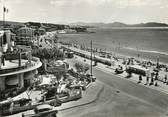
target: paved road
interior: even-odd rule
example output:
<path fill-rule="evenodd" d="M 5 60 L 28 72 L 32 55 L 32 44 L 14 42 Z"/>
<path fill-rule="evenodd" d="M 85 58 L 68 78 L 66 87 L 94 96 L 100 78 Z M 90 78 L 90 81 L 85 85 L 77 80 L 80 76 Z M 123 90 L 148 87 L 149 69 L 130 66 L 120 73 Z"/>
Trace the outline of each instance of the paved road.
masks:
<path fill-rule="evenodd" d="M 145 87 L 129 81 L 124 78 L 121 78 L 115 75 L 107 73 L 104 72 L 96 69 L 94 69 L 94 75 L 95 73 L 98 79 L 106 84 L 107 84 L 112 87 L 120 90 L 126 93 L 142 100 L 154 105 L 155 106 L 159 107 L 159 108 L 167 110 L 168 106 L 168 95 L 153 89 L 151 89 L 147 87 Z"/>
<path fill-rule="evenodd" d="M 102 71 L 95 69 L 93 71 L 96 75 L 98 80 L 102 81 L 104 83 L 105 87 L 104 91 L 101 94 L 95 102 L 89 105 L 68 110 L 59 113 L 59 117 L 158 117 L 162 117 L 167 115 L 168 101 L 168 95 L 165 94 L 155 90 L 142 86 L 127 80 L 123 78 L 120 78 L 112 74 L 106 73 Z"/>
<path fill-rule="evenodd" d="M 61 112 L 59 117 L 126 117 L 156 117 L 160 116 L 162 117 L 167 115 L 168 113 L 167 108 L 168 110 L 168 95 L 166 94 L 150 88 L 148 87 L 144 87 L 143 85 L 139 85 L 134 82 L 128 80 L 124 78 L 121 78 L 108 72 L 104 72 L 98 69 L 94 68 L 93 72 L 96 76 L 98 80 L 104 83 L 105 89 L 94 103 L 89 105 L 78 108 L 71 109 L 64 112 Z M 73 63 L 76 61 L 70 61 Z M 116 92 L 119 91 L 119 93 Z"/>

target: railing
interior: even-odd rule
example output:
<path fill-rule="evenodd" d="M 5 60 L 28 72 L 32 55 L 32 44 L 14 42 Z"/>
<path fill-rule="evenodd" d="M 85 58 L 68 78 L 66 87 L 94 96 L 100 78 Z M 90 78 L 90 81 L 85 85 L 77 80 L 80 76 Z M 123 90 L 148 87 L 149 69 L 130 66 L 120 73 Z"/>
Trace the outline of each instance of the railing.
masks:
<path fill-rule="evenodd" d="M 14 72 L 18 72 L 16 71 L 22 70 L 33 67 L 39 64 L 40 63 L 40 59 L 35 57 L 33 57 L 32 60 L 34 62 L 28 63 L 27 62 L 25 66 L 21 66 L 16 68 L 2 69 L 0 70 L 0 74 L 4 74 Z"/>

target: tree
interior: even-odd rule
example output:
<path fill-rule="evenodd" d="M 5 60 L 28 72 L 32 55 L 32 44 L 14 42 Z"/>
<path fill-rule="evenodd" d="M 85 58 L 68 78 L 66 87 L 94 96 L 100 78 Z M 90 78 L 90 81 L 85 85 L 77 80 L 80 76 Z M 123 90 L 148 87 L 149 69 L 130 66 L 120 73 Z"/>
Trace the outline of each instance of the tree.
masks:
<path fill-rule="evenodd" d="M 50 49 L 44 48 L 42 49 L 35 49 L 32 51 L 32 55 L 37 57 L 43 60 L 43 59 L 47 59 L 48 60 L 53 59 L 57 60 L 63 58 L 63 52 L 62 52 L 57 48 L 52 48 Z"/>
<path fill-rule="evenodd" d="M 89 70 L 89 66 L 85 64 L 79 63 L 80 62 L 74 64 L 75 69 L 76 67 L 77 72 L 87 73 L 85 72 Z"/>

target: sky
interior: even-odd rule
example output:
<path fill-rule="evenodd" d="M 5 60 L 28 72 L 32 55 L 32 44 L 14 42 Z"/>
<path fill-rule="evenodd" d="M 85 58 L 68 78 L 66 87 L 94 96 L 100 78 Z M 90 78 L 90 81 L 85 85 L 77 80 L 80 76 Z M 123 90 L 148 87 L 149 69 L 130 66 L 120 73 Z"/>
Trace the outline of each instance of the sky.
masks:
<path fill-rule="evenodd" d="M 150 22 L 155 22 L 168 23 L 168 0 L 0 0 L 0 20 L 2 20 L 3 12 L 2 14 L 3 9 L 3 5 L 5 5 L 9 10 L 9 11 L 6 15 L 6 19 L 10 21 L 17 21 L 22 22 L 35 21 L 49 23 L 60 23 L 67 24 L 65 23 L 84 22 L 102 22 L 106 23 L 117 22 L 121 22 L 129 24 L 143 23 Z"/>

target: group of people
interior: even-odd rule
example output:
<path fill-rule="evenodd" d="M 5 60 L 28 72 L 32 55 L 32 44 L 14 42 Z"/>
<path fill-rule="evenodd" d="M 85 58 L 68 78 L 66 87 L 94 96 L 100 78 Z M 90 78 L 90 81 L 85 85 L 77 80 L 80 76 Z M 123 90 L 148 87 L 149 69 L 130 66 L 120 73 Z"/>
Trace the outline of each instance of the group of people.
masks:
<path fill-rule="evenodd" d="M 146 83 L 143 85 L 147 85 L 152 86 L 150 85 L 158 86 L 159 84 L 158 85 L 159 77 L 159 73 L 157 72 L 153 73 L 155 72 L 152 72 L 150 77 L 148 76 L 146 76 Z M 168 81 L 167 76 L 166 74 L 162 80 L 161 80 L 164 84 L 168 85 Z M 143 78 L 142 79 L 142 75 L 139 75 L 139 79 L 137 83 L 138 83 L 138 84 L 142 82 Z"/>

